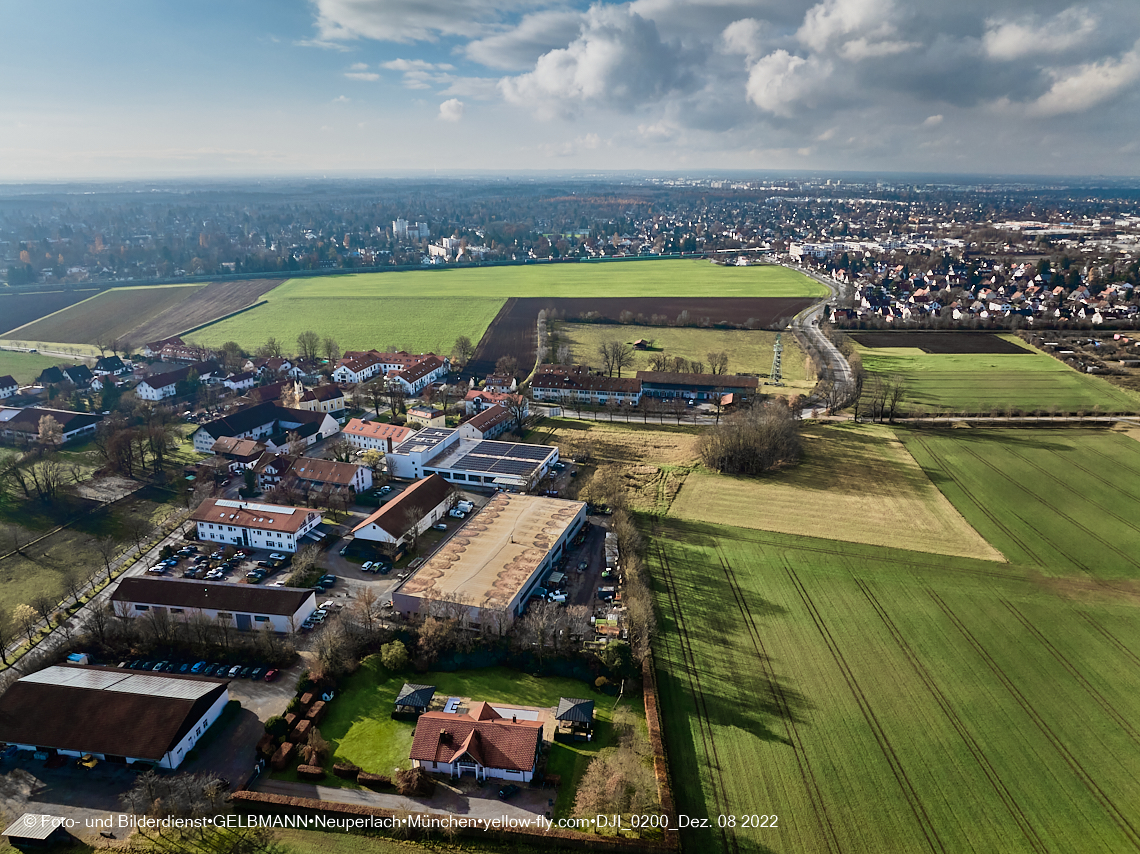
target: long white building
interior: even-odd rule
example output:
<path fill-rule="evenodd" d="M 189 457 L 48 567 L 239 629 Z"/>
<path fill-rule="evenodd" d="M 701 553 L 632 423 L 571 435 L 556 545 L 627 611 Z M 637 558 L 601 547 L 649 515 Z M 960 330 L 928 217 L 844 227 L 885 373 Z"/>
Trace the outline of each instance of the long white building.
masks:
<path fill-rule="evenodd" d="M 308 589 L 147 577 L 131 577 L 122 580 L 111 597 L 112 606 L 117 616 L 125 618 L 139 618 L 156 611 L 163 611 L 174 620 L 185 620 L 200 614 L 214 624 L 223 619 L 241 631 L 270 628 L 279 633 L 294 633 L 316 608 L 315 591 Z"/>
<path fill-rule="evenodd" d="M 311 509 L 224 499 L 207 499 L 191 514 L 190 519 L 196 523 L 198 538 L 202 540 L 248 547 L 292 552 L 296 552 L 304 537 L 321 522 L 321 514 Z"/>

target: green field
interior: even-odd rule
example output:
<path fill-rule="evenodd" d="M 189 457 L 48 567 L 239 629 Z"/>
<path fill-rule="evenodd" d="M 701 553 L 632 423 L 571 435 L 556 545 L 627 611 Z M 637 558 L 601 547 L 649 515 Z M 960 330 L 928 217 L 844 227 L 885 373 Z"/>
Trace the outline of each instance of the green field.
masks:
<path fill-rule="evenodd" d="M 922 408 L 928 412 L 1005 413 L 1015 410 L 1024 413 L 1057 411 L 1061 413 L 1093 412 L 1130 413 L 1140 411 L 1140 397 L 1099 377 L 1078 373 L 1053 357 L 1035 350 L 1030 354 L 928 354 L 917 348 L 869 348 L 856 345 L 868 374 L 902 378 L 907 389 L 901 406 L 909 415 Z M 1003 336 L 1007 339 L 1029 348 L 1013 336 Z M 865 388 L 865 398 L 872 388 L 869 380 Z"/>
<path fill-rule="evenodd" d="M 268 303 L 200 330 L 190 337 L 208 347 L 233 339 L 252 349 L 272 334 L 291 347 L 298 333 L 307 329 L 335 337 L 344 349 L 398 346 L 411 351 L 448 352 L 459 334 L 478 341 L 507 297 L 740 296 L 775 297 L 824 295 L 823 288 L 800 274 L 781 267 L 727 268 L 692 260 L 616 264 L 572 264 L 378 273 L 288 280 L 264 296 Z"/>
<path fill-rule="evenodd" d="M 206 285 L 166 285 L 162 286 L 115 288 L 101 293 L 84 301 L 13 330 L 6 334 L 5 339 L 36 342 L 60 342 L 82 344 L 92 344 L 99 340 L 111 341 L 125 335 L 148 318 L 158 314 L 191 296 Z M 144 342 L 131 342 L 137 346 Z"/>
<path fill-rule="evenodd" d="M 74 364 L 79 360 L 69 360 L 61 357 L 47 356 L 40 353 L 32 353 L 0 350 L 0 375 L 12 375 L 20 384 L 31 384 L 43 370 L 54 365 Z"/>
<path fill-rule="evenodd" d="M 686 850 L 799 852 L 1122 851 L 1140 846 L 1136 806 L 1140 799 L 1140 695 L 1132 689 L 1140 645 L 1136 602 L 1104 596 L 1075 601 L 1043 583 L 1029 568 L 659 518 L 649 553 L 663 623 L 656 651 L 668 747 L 679 813 L 712 819 L 712 829 L 683 831 Z M 742 815 L 777 816 L 776 827 L 741 829 Z M 735 838 L 717 828 L 719 814 L 736 816 Z"/>
<path fill-rule="evenodd" d="M 682 327 L 650 327 L 630 325 L 561 322 L 556 325 L 557 334 L 571 345 L 575 364 L 600 365 L 599 348 L 603 343 L 616 340 L 632 344 L 636 339 L 652 340 L 653 350 L 634 352 L 634 366 L 626 370 L 631 374 L 639 370 L 649 370 L 649 359 L 657 353 L 705 362 L 707 372 L 707 353 L 723 351 L 729 354 L 729 373 L 757 374 L 766 379 L 771 372 L 776 332 L 763 330 L 709 329 Z M 809 391 L 815 384 L 807 378 L 804 354 L 792 336 L 783 334 L 782 376 L 785 383 L 784 389 L 768 388 L 770 392 Z"/>

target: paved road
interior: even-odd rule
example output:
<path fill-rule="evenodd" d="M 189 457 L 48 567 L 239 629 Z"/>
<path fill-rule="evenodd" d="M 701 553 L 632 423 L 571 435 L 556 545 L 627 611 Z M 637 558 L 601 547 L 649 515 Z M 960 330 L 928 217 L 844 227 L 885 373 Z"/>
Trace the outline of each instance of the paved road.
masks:
<path fill-rule="evenodd" d="M 831 280 L 803 267 L 788 265 L 792 269 L 811 278 L 828 289 L 829 293 L 828 297 L 797 315 L 791 324 L 811 342 L 824 358 L 823 368 L 828 380 L 847 389 L 853 385 L 854 379 L 849 363 L 838 349 L 818 328 L 818 321 L 822 318 L 824 305 L 836 295 L 835 283 Z M 819 414 L 824 410 L 824 406 L 816 405 L 803 410 L 804 417 L 812 417 Z"/>

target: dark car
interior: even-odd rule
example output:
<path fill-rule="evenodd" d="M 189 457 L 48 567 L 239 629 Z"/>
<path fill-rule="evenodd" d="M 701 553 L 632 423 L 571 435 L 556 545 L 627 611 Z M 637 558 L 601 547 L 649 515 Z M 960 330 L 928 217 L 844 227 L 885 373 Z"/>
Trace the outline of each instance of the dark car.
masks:
<path fill-rule="evenodd" d="M 205 676 L 212 676 L 216 673 L 217 665 L 213 664 L 208 664 L 201 670 L 201 674 Z"/>
<path fill-rule="evenodd" d="M 515 796 L 521 791 L 520 787 L 514 784 L 508 784 L 500 789 L 498 793 L 498 798 L 505 801 Z"/>
<path fill-rule="evenodd" d="M 162 668 L 162 672 L 168 673 L 172 673 L 177 672 L 178 668 L 177 662 L 168 662 L 164 668 Z"/>
<path fill-rule="evenodd" d="M 238 678 L 246 679 L 250 678 L 253 668 L 249 666 L 245 666 L 240 670 L 238 674 Z"/>
<path fill-rule="evenodd" d="M 190 672 L 192 665 L 188 662 L 181 665 L 178 669 L 177 673 L 186 673 Z"/>
<path fill-rule="evenodd" d="M 260 560 L 255 564 L 259 567 L 268 568 L 272 568 L 273 564 L 266 560 Z"/>
<path fill-rule="evenodd" d="M 275 669 L 270 669 L 265 673 L 264 677 L 264 681 L 269 682 L 275 681 L 279 675 L 279 670 Z"/>
<path fill-rule="evenodd" d="M 249 677 L 253 681 L 260 681 L 263 679 L 265 672 L 265 668 L 261 667 L 255 667 Z"/>

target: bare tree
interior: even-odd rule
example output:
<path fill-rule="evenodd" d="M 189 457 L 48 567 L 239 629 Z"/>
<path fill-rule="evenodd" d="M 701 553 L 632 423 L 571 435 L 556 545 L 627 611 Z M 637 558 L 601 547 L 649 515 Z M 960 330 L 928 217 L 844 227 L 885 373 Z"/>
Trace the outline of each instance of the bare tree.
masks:
<path fill-rule="evenodd" d="M 0 660 L 4 665 L 8 665 L 7 654 L 7 648 L 15 640 L 16 634 L 16 627 L 6 610 L 0 608 Z"/>
<path fill-rule="evenodd" d="M 48 414 L 40 417 L 38 425 L 38 441 L 41 446 L 57 446 L 62 444 L 63 438 L 62 426 L 52 415 Z"/>
<path fill-rule="evenodd" d="M 727 374 L 728 368 L 728 354 L 722 350 L 718 352 L 709 352 L 707 355 L 710 373 L 716 375 L 723 375 Z"/>
<path fill-rule="evenodd" d="M 381 615 L 381 602 L 372 587 L 365 587 L 357 596 L 351 612 L 369 637 L 376 631 Z"/>
<path fill-rule="evenodd" d="M 340 357 L 342 352 L 336 339 L 330 336 L 323 339 L 322 344 L 322 350 L 325 357 L 329 363 L 336 362 Z"/>
<path fill-rule="evenodd" d="M 452 358 L 460 364 L 466 364 L 474 355 L 476 347 L 468 336 L 462 335 L 457 338 L 452 349 Z"/>
<path fill-rule="evenodd" d="M 12 621 L 20 630 L 27 639 L 30 646 L 34 641 L 36 632 L 38 628 L 39 618 L 35 608 L 25 603 L 20 603 L 12 610 Z"/>
<path fill-rule="evenodd" d="M 504 355 L 497 360 L 495 369 L 496 373 L 517 377 L 519 372 L 519 364 L 516 357 L 512 355 Z"/>
<path fill-rule="evenodd" d="M 84 629 L 102 645 L 106 644 L 110 622 L 110 610 L 104 605 L 94 605 L 86 609 L 86 617 L 84 623 Z"/>
<path fill-rule="evenodd" d="M 298 354 L 302 359 L 311 360 L 316 358 L 320 350 L 321 344 L 320 336 L 314 331 L 308 330 L 301 333 L 297 336 L 297 340 Z"/>
<path fill-rule="evenodd" d="M 798 459 L 801 448 L 799 422 L 787 407 L 768 403 L 739 413 L 717 426 L 708 428 L 700 437 L 699 449 L 702 460 L 707 467 L 723 473 L 751 475 L 761 474 L 777 466 L 793 462 Z"/>
<path fill-rule="evenodd" d="M 506 406 L 515 425 L 516 431 L 521 435 L 524 429 L 525 423 L 529 410 L 527 398 L 521 394 L 516 395 L 511 395 L 506 402 Z"/>

